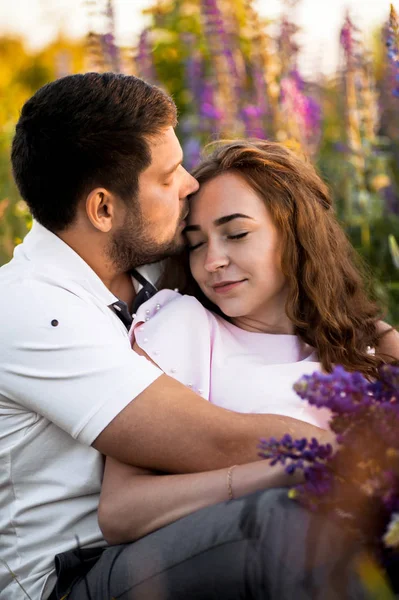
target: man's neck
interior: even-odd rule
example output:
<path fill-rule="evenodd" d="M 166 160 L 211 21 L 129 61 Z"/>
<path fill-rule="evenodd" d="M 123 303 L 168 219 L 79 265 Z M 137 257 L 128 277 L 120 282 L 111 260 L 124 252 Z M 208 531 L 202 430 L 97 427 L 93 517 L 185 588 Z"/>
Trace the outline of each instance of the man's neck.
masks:
<path fill-rule="evenodd" d="M 129 273 L 114 273 L 114 267 L 106 258 L 104 250 L 90 234 L 86 231 L 81 231 L 78 227 L 58 234 L 59 237 L 66 243 L 89 265 L 102 281 L 107 288 L 119 299 L 125 302 L 130 310 L 136 295 L 131 276 Z M 93 248 L 97 248 L 95 252 Z"/>
<path fill-rule="evenodd" d="M 126 303 L 130 311 L 132 307 L 136 294 L 133 284 L 131 275 L 127 273 L 122 273 L 114 278 L 109 284 L 108 286 L 111 292 L 119 299 Z"/>

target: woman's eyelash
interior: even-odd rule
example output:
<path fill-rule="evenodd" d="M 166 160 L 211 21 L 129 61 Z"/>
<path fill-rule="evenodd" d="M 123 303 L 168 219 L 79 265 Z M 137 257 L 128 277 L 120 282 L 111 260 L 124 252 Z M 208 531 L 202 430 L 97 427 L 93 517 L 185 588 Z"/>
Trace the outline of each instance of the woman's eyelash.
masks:
<path fill-rule="evenodd" d="M 231 235 L 227 237 L 230 239 L 239 239 L 243 238 L 248 235 L 249 232 L 242 232 L 242 233 L 234 235 Z"/>
<path fill-rule="evenodd" d="M 187 245 L 187 247 L 188 251 L 190 252 L 198 248 L 203 245 L 204 242 L 201 242 L 195 245 L 191 245 L 193 246 Z"/>
<path fill-rule="evenodd" d="M 229 235 L 226 237 L 230 240 L 238 240 L 243 238 L 247 236 L 249 232 L 244 232 L 237 234 L 233 235 Z M 187 248 L 189 252 L 195 250 L 200 247 L 204 244 L 204 242 L 200 242 L 194 245 L 187 245 Z"/>

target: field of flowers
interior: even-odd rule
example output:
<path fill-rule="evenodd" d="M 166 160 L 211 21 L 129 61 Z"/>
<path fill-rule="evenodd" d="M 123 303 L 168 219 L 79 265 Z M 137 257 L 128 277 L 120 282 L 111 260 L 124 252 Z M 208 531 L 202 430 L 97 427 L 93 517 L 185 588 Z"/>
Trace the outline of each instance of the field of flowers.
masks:
<path fill-rule="evenodd" d="M 201 149 L 207 142 L 220 138 L 243 136 L 276 139 L 310 156 L 333 190 L 336 210 L 352 242 L 370 266 L 375 281 L 375 291 L 387 305 L 387 320 L 399 324 L 399 215 L 399 26 L 395 8 L 387 6 L 386 24 L 365 43 L 363 34 L 348 15 L 343 21 L 340 39 L 341 54 L 338 72 L 328 78 L 316 72 L 311 78 L 303 78 L 298 67 L 298 26 L 291 20 L 292 7 L 301 0 L 284 0 L 285 11 L 278 23 L 266 22 L 259 17 L 251 0 L 156 0 L 147 12 L 151 23 L 141 34 L 135 48 L 116 47 L 113 2 L 86 1 L 89 19 L 101 15 L 105 28 L 100 32 L 93 29 L 80 44 L 59 39 L 38 54 L 28 53 L 21 40 L 0 38 L 0 193 L 0 264 L 6 262 L 29 226 L 29 215 L 13 184 L 9 161 L 10 142 L 21 105 L 42 84 L 64 74 L 89 70 L 110 70 L 136 74 L 163 87 L 172 94 L 179 108 L 178 134 L 184 148 L 186 164 L 190 169 L 198 160 Z"/>

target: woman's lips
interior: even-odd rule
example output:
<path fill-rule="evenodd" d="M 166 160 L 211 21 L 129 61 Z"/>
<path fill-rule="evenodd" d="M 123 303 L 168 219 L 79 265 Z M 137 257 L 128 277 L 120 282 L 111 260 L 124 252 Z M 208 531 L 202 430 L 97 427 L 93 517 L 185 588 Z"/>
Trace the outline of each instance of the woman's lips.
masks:
<path fill-rule="evenodd" d="M 239 281 L 234 281 L 222 282 L 213 286 L 212 286 L 214 291 L 218 294 L 224 294 L 234 289 L 244 282 L 246 280 L 241 280 Z"/>

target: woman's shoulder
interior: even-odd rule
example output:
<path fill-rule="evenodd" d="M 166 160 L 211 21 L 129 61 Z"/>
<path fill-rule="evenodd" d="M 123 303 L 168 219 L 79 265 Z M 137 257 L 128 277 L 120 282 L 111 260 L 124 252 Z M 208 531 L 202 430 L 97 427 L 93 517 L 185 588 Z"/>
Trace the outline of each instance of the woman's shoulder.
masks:
<path fill-rule="evenodd" d="M 208 312 L 195 297 L 181 294 L 176 290 L 165 289 L 158 292 L 151 298 L 140 306 L 137 312 L 134 316 L 134 323 L 147 322 L 155 317 L 160 321 L 162 316 L 167 314 L 168 318 L 172 318 L 181 319 L 186 316 L 198 316 L 207 317 Z"/>
<path fill-rule="evenodd" d="M 156 364 L 167 374 L 177 379 L 197 392 L 205 398 L 209 398 L 209 382 L 210 378 L 209 369 L 212 341 L 212 337 L 207 310 L 194 297 L 181 295 L 177 292 L 169 290 L 162 290 L 141 306 L 135 315 L 130 335 L 131 341 L 144 351 L 150 360 Z"/>
<path fill-rule="evenodd" d="M 210 342 L 213 325 L 214 317 L 195 297 L 181 294 L 176 291 L 166 289 L 160 291 L 140 306 L 134 317 L 130 335 L 131 343 L 135 341 L 141 346 L 141 339 L 147 339 L 168 340 L 169 344 L 177 344 L 190 346 L 200 339 Z"/>
<path fill-rule="evenodd" d="M 394 328 L 390 325 L 382 321 L 377 321 L 376 326 L 377 334 L 379 338 L 377 343 L 376 352 L 381 356 L 390 359 L 394 358 L 395 360 L 399 360 L 399 332 Z"/>

